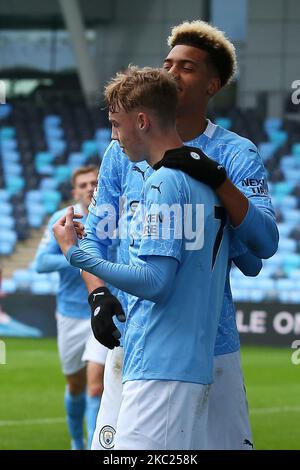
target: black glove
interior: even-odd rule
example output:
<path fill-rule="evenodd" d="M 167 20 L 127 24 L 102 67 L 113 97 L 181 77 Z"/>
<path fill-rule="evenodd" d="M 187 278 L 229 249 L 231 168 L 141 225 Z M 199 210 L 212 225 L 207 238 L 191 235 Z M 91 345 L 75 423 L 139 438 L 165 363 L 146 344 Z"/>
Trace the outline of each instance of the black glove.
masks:
<path fill-rule="evenodd" d="M 193 178 L 209 186 L 215 190 L 226 180 L 227 176 L 225 168 L 221 165 L 207 156 L 203 151 L 197 148 L 184 146 L 180 148 L 166 151 L 162 160 L 156 163 L 153 167 L 156 171 L 162 166 L 174 169 L 178 169 L 186 173 Z"/>
<path fill-rule="evenodd" d="M 125 315 L 121 305 L 117 298 L 113 296 L 107 287 L 101 287 L 96 289 L 89 295 L 88 299 L 91 309 L 92 314 L 91 317 L 91 324 L 94 336 L 99 342 L 110 349 L 120 345 L 119 339 L 121 336 L 120 332 L 116 327 L 113 321 L 113 317 L 115 314 L 120 322 L 125 322 Z"/>

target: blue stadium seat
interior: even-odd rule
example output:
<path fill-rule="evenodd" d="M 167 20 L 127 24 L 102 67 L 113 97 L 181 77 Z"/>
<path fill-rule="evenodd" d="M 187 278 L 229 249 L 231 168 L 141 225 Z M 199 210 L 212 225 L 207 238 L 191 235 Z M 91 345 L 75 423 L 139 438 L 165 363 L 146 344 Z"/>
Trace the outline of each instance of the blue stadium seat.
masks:
<path fill-rule="evenodd" d="M 277 266 L 271 265 L 268 264 L 267 260 L 264 260 L 263 267 L 261 271 L 258 276 L 258 281 L 259 283 L 261 279 L 266 279 L 272 278 L 273 274 L 276 272 Z"/>
<path fill-rule="evenodd" d="M 8 215 L 2 215 L 1 222 L 1 230 L 5 229 L 9 229 L 10 230 L 15 228 L 15 219 L 12 217 Z"/>
<path fill-rule="evenodd" d="M 282 157 L 279 162 L 281 170 L 289 169 L 293 169 L 298 166 L 297 160 L 295 159 L 293 155 L 287 155 L 283 157 Z"/>
<path fill-rule="evenodd" d="M 276 254 L 264 262 L 266 266 L 267 266 L 274 269 L 278 268 L 282 266 L 284 257 L 283 256 L 280 252 L 277 252 Z"/>
<path fill-rule="evenodd" d="M 28 222 L 30 227 L 35 228 L 39 228 L 43 223 L 46 214 L 46 210 L 43 204 L 39 203 L 27 203 L 26 205 Z"/>
<path fill-rule="evenodd" d="M 14 249 L 14 244 L 11 243 L 6 241 L 2 241 L 0 238 L 0 255 L 5 256 L 9 256 L 13 253 Z"/>
<path fill-rule="evenodd" d="M 269 132 L 269 138 L 272 143 L 273 143 L 278 147 L 282 146 L 283 144 L 287 142 L 288 138 L 288 134 L 286 131 L 282 130 L 273 130 Z"/>
<path fill-rule="evenodd" d="M 51 152 L 38 152 L 35 156 L 35 167 L 37 171 L 38 172 L 43 171 L 43 168 L 49 166 L 53 161 L 55 157 Z"/>
<path fill-rule="evenodd" d="M 4 127 L 0 128 L 0 140 L 3 139 L 10 139 L 15 137 L 15 128 L 11 127 Z"/>
<path fill-rule="evenodd" d="M 295 253 L 297 250 L 297 242 L 295 239 L 287 238 L 281 238 L 279 241 L 279 246 L 278 251 L 281 253 Z"/>
<path fill-rule="evenodd" d="M 45 126 L 45 129 L 46 139 L 54 139 L 54 140 L 63 138 L 64 134 L 64 132 L 62 128 L 56 127 L 49 127 Z"/>
<path fill-rule="evenodd" d="M 9 193 L 12 195 L 17 193 L 24 189 L 25 185 L 25 181 L 23 177 L 19 176 L 10 176 L 6 178 L 6 187 Z"/>
<path fill-rule="evenodd" d="M 61 122 L 61 117 L 57 115 L 49 115 L 44 118 L 44 126 L 47 128 L 52 127 L 56 127 L 60 126 Z"/>
<path fill-rule="evenodd" d="M 61 196 L 59 192 L 54 190 L 45 190 L 43 191 L 42 192 L 42 202 L 45 208 L 47 214 L 51 214 L 56 211 L 61 201 Z"/>
<path fill-rule="evenodd" d="M 0 140 L 0 147 L 2 152 L 9 151 L 15 151 L 17 148 L 17 142 L 15 139 L 11 138 L 12 139 L 8 139 Z"/>
<path fill-rule="evenodd" d="M 283 182 L 278 182 L 274 184 L 273 190 L 275 195 L 277 196 L 281 196 L 282 197 L 291 194 L 291 193 L 293 190 L 295 185 L 293 183 L 285 181 L 281 181 Z"/>
<path fill-rule="evenodd" d="M 3 152 L 2 150 L 2 155 L 3 163 L 6 162 L 15 163 L 20 161 L 20 154 L 18 151 L 14 150 L 4 150 Z"/>
<path fill-rule="evenodd" d="M 288 237 L 294 228 L 296 224 L 295 223 L 290 221 L 285 221 L 287 222 L 282 222 L 277 224 L 277 226 L 279 233 L 279 237 Z"/>
<path fill-rule="evenodd" d="M 110 141 L 100 141 L 102 142 L 98 142 L 98 153 L 101 158 L 103 158 L 103 156 L 107 148 L 110 143 Z"/>
<path fill-rule="evenodd" d="M 282 170 L 284 175 L 285 180 L 286 180 L 294 184 L 296 184 L 300 182 L 300 169 L 290 168 L 292 169 L 284 169 Z"/>
<path fill-rule="evenodd" d="M 16 232 L 10 229 L 0 230 L 0 243 L 1 243 L 5 242 L 10 243 L 14 246 L 17 240 L 17 236 Z"/>
<path fill-rule="evenodd" d="M 293 291 L 278 291 L 277 296 L 277 300 L 281 303 L 299 303 L 300 301 L 300 294 Z"/>
<path fill-rule="evenodd" d="M 292 195 L 288 195 L 281 198 L 280 198 L 278 202 L 280 207 L 282 207 L 283 210 L 288 209 L 295 209 L 298 205 L 298 199 L 296 196 Z M 273 200 L 273 196 L 272 199 L 273 203 L 274 202 Z"/>
<path fill-rule="evenodd" d="M 71 178 L 71 169 L 66 165 L 60 165 L 54 168 L 54 179 L 59 183 L 61 183 L 67 181 Z"/>
<path fill-rule="evenodd" d="M 297 281 L 297 283 L 300 283 L 300 269 L 297 269 L 290 271 L 288 274 L 289 279 Z"/>
<path fill-rule="evenodd" d="M 46 190 L 54 190 L 57 188 L 58 184 L 58 183 L 54 178 L 50 177 L 44 177 L 40 182 L 40 186 L 39 186 L 41 191 Z"/>
<path fill-rule="evenodd" d="M 26 192 L 25 198 L 26 204 L 39 203 L 41 202 L 42 194 L 43 193 L 39 190 L 30 190 Z"/>
<path fill-rule="evenodd" d="M 226 129 L 230 130 L 232 126 L 232 120 L 228 117 L 218 117 L 215 119 L 215 123 L 220 126 Z"/>
<path fill-rule="evenodd" d="M 298 269 L 300 268 L 300 255 L 296 253 L 289 253 L 284 256 L 283 262 L 282 264 L 284 273 L 288 276 L 293 270 Z"/>
<path fill-rule="evenodd" d="M 12 109 L 12 105 L 8 104 L 1 104 L 0 109 L 0 119 L 4 119 L 8 117 L 11 113 Z"/>
<path fill-rule="evenodd" d="M 87 159 L 87 157 L 85 154 L 81 153 L 77 152 L 79 153 L 71 153 L 69 156 L 68 160 L 68 164 L 73 171 L 74 169 L 84 165 Z"/>
<path fill-rule="evenodd" d="M 11 294 L 15 292 L 16 290 L 16 285 L 13 279 L 5 278 L 2 280 L 1 287 L 2 291 L 7 294 Z"/>
<path fill-rule="evenodd" d="M 265 161 L 269 160 L 274 154 L 277 148 L 276 144 L 275 144 L 272 142 L 263 142 L 258 145 L 258 149 L 262 159 Z"/>
<path fill-rule="evenodd" d="M 282 126 L 282 119 L 280 118 L 266 118 L 264 122 L 264 129 L 267 134 L 272 131 L 276 131 L 280 129 Z"/>
<path fill-rule="evenodd" d="M 232 285 L 231 289 L 232 291 L 233 298 L 234 298 L 236 302 L 240 302 L 247 301 L 248 299 L 248 294 L 244 289 L 240 289 Z"/>
<path fill-rule="evenodd" d="M 66 141 L 59 139 L 48 139 L 47 142 L 49 150 L 54 156 L 58 156 L 62 154 L 63 154 L 66 149 L 67 146 Z"/>
<path fill-rule="evenodd" d="M 54 174 L 54 166 L 50 165 L 52 164 L 49 164 L 45 165 L 39 165 L 36 169 L 38 174 L 46 177 L 50 176 Z"/>
<path fill-rule="evenodd" d="M 43 295 L 52 294 L 52 287 L 50 283 L 46 280 L 35 280 L 31 285 L 31 292 L 36 295 Z"/>
<path fill-rule="evenodd" d="M 100 128 L 96 130 L 95 135 L 95 139 L 99 141 L 104 141 L 109 142 L 111 139 L 111 129 L 109 128 Z"/>
<path fill-rule="evenodd" d="M 2 202 L 1 205 L 1 211 L 2 215 L 7 216 L 12 214 L 13 210 L 13 208 L 10 202 Z"/>
<path fill-rule="evenodd" d="M 283 218 L 285 221 L 289 221 L 295 224 L 300 224 L 300 211 L 296 209 L 284 209 L 283 214 Z"/>
<path fill-rule="evenodd" d="M 88 157 L 93 155 L 97 155 L 99 153 L 99 149 L 98 142 L 94 140 L 87 140 L 82 143 L 82 152 Z"/>
<path fill-rule="evenodd" d="M 28 222 L 30 227 L 32 228 L 36 228 L 36 229 L 41 227 L 43 223 L 44 219 L 45 218 L 40 215 L 35 214 L 32 214 L 28 215 Z"/>
<path fill-rule="evenodd" d="M 13 279 L 16 285 L 17 289 L 25 290 L 29 290 L 32 282 L 32 274 L 29 270 L 25 269 L 17 269 L 13 274 Z"/>
<path fill-rule="evenodd" d="M 283 279 L 279 279 L 275 281 L 276 285 L 276 290 L 279 291 L 290 291 L 294 289 L 294 286 L 290 279 L 284 278 Z"/>
<path fill-rule="evenodd" d="M 12 176 L 21 176 L 22 174 L 22 168 L 20 164 L 11 162 L 10 163 L 6 162 L 4 163 L 3 161 L 3 171 L 5 178 Z"/>
<path fill-rule="evenodd" d="M 0 189 L 0 203 L 2 204 L 3 202 L 7 202 L 9 200 L 10 196 L 7 190 L 3 189 Z"/>
<path fill-rule="evenodd" d="M 292 155 L 296 156 L 300 156 L 300 142 L 298 143 L 296 143 L 292 145 Z"/>

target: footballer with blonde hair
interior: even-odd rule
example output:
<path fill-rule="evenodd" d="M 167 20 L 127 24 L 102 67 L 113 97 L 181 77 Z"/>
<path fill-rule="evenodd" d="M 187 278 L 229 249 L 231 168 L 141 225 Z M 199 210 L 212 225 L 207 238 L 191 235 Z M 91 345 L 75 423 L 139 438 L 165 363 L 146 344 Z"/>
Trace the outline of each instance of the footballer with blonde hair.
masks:
<path fill-rule="evenodd" d="M 237 262 L 241 271 L 248 275 L 257 275 L 261 266 L 261 259 L 273 256 L 278 246 L 278 234 L 274 212 L 269 195 L 263 163 L 255 145 L 249 140 L 212 123 L 207 117 L 207 107 L 210 99 L 233 79 L 236 68 L 236 56 L 234 47 L 229 39 L 218 29 L 202 21 L 186 21 L 172 29 L 168 42 L 170 49 L 163 66 L 174 78 L 177 84 L 178 100 L 176 115 L 176 126 L 179 136 L 185 144 L 202 150 L 209 158 L 185 158 L 168 154 L 155 166 L 155 170 L 161 166 L 180 169 L 213 188 L 227 212 L 232 228 L 232 235 L 235 242 L 230 251 L 223 303 L 214 352 L 214 382 L 209 398 L 208 427 L 208 449 L 253 449 L 253 443 L 240 360 L 240 345 L 236 322 L 236 314 L 231 292 L 229 274 L 232 261 Z M 94 317 L 94 332 L 99 340 L 111 349 L 107 356 L 104 381 L 104 390 L 92 448 L 104 450 L 113 448 L 113 440 L 121 401 L 122 385 L 121 369 L 122 359 L 122 334 L 124 326 L 116 320 L 115 313 L 120 313 L 120 303 L 127 314 L 127 295 L 121 292 L 117 299 L 108 292 L 104 282 L 85 272 L 84 277 L 87 285 L 92 313 L 101 309 L 102 314 Z M 145 162 L 129 163 L 118 141 L 112 141 L 105 154 L 101 166 L 98 191 L 95 203 L 90 206 L 87 222 L 88 236 L 83 242 L 84 250 L 93 254 L 97 250 L 105 251 L 107 242 L 98 238 L 97 226 L 103 217 L 97 208 L 103 204 L 111 204 L 118 210 L 121 196 L 125 201 L 118 224 L 131 219 L 137 203 L 140 199 L 143 186 L 154 170 Z M 120 254 L 121 261 L 128 264 L 129 239 L 121 239 Z M 226 169 L 227 178 L 221 182 L 218 177 L 218 169 L 221 165 Z M 258 261 L 249 265 L 249 255 Z M 110 440 L 104 440 L 109 433 Z M 234 249 L 239 244 L 239 250 Z"/>

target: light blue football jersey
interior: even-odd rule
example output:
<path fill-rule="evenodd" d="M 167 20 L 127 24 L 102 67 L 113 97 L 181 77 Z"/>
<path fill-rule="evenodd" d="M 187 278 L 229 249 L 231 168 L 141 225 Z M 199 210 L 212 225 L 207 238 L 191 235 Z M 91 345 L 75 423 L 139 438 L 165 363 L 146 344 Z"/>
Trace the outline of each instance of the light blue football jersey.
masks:
<path fill-rule="evenodd" d="M 114 207 L 116 215 L 116 226 L 121 225 L 121 236 L 119 250 L 119 262 L 129 264 L 129 252 L 130 240 L 126 232 L 141 197 L 143 186 L 154 170 L 144 161 L 137 164 L 130 162 L 116 141 L 112 141 L 105 153 L 101 165 L 97 190 L 95 192 L 94 199 L 88 210 L 94 215 L 92 224 L 96 233 L 97 224 L 101 220 L 105 204 Z M 209 120 L 204 133 L 186 144 L 201 149 L 211 158 L 217 161 L 225 167 L 229 178 L 254 204 L 275 219 L 275 215 L 268 192 L 264 167 L 260 156 L 256 147 L 251 141 L 212 123 Z M 236 313 L 231 293 L 229 276 L 231 263 L 230 259 L 242 253 L 241 244 L 233 238 L 231 242 L 223 304 L 215 348 L 215 355 L 225 354 L 237 351 L 240 346 L 239 337 L 236 324 Z M 120 293 L 120 300 L 126 312 L 127 306 L 127 294 Z M 89 239 L 84 241 L 84 249 L 89 252 Z M 118 328 L 123 331 L 124 325 L 116 321 Z M 99 244 L 106 244 L 110 241 L 98 239 Z M 91 254 L 93 249 L 91 243 Z"/>
<path fill-rule="evenodd" d="M 178 268 L 173 282 L 171 294 L 155 303 L 128 295 L 128 311 L 124 336 L 124 351 L 123 382 L 134 380 L 173 380 L 207 384 L 213 381 L 213 362 L 215 341 L 222 306 L 228 258 L 229 237 L 226 212 L 211 189 L 205 185 L 198 182 L 180 171 L 161 168 L 146 180 L 140 203 L 130 225 L 130 265 L 143 265 L 151 255 L 175 258 L 178 262 Z"/>

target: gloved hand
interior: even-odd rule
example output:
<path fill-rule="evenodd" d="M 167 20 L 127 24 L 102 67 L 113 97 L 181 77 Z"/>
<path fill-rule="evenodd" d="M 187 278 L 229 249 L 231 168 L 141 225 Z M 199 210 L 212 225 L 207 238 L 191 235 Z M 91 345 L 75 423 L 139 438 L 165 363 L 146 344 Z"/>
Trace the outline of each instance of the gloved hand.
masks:
<path fill-rule="evenodd" d="M 120 332 L 115 325 L 113 321 L 113 317 L 115 314 L 120 322 L 125 322 L 125 315 L 122 306 L 116 297 L 111 294 L 110 290 L 106 287 L 99 287 L 92 292 L 89 296 L 88 299 L 91 309 L 91 324 L 94 336 L 99 342 L 110 349 L 120 345 L 120 341 L 119 340 L 121 336 Z"/>
<path fill-rule="evenodd" d="M 193 178 L 209 186 L 214 190 L 223 184 L 227 177 L 227 174 L 225 168 L 217 162 L 208 157 L 203 151 L 197 148 L 185 146 L 180 148 L 166 151 L 163 159 L 156 163 L 153 167 L 156 171 L 162 166 L 174 169 L 178 169 L 186 173 Z"/>

